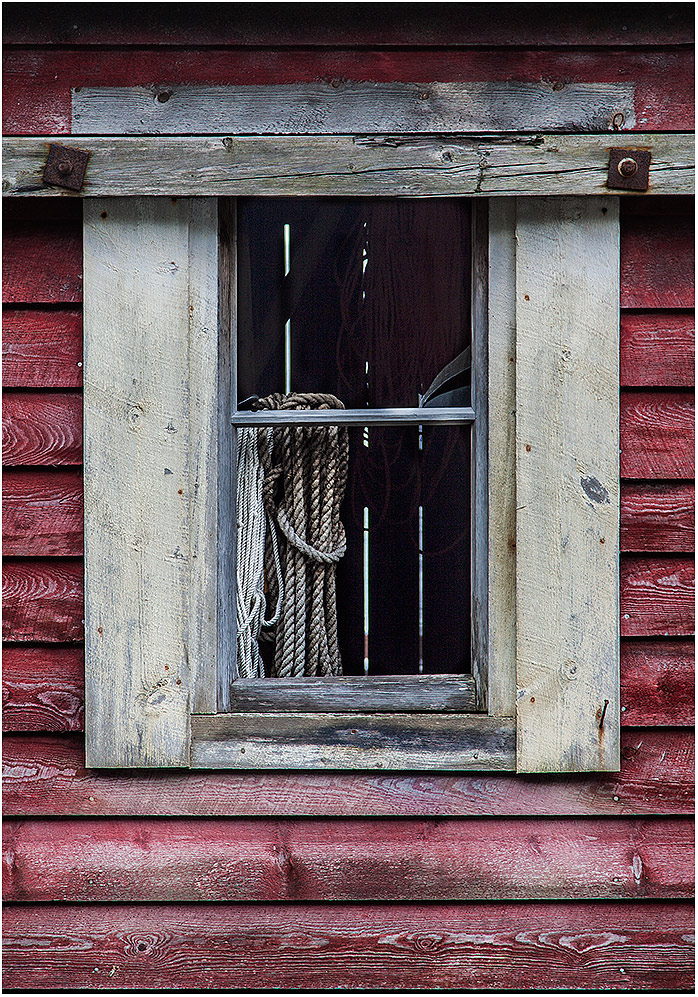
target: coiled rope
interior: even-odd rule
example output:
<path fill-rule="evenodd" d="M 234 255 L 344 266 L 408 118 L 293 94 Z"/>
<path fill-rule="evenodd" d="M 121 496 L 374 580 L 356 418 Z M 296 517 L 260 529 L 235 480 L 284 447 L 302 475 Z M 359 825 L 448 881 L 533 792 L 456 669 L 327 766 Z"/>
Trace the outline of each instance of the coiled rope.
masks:
<path fill-rule="evenodd" d="M 238 476 L 238 587 L 244 582 L 244 596 L 238 600 L 238 639 L 239 675 L 249 666 L 253 675 L 264 675 L 259 649 L 249 646 L 261 639 L 276 640 L 271 674 L 276 677 L 341 675 L 341 661 L 337 638 L 336 564 L 346 551 L 346 537 L 338 514 L 346 487 L 348 466 L 348 435 L 345 426 L 280 426 L 269 430 L 242 430 Z M 256 409 L 296 410 L 344 408 L 334 395 L 317 393 L 273 394 L 254 403 Z M 265 517 L 259 515 L 260 497 L 267 521 L 264 559 L 267 587 L 267 603 L 278 605 L 273 619 L 267 622 L 259 605 L 260 522 L 264 531 Z M 254 435 L 256 447 L 242 443 L 243 433 Z M 240 506 L 245 491 L 244 510 Z"/>

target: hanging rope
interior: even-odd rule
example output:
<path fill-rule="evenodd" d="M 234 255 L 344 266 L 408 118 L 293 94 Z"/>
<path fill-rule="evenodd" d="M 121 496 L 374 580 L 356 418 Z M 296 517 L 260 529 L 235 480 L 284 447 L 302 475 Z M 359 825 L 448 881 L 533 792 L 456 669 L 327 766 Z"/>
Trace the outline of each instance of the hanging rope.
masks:
<path fill-rule="evenodd" d="M 278 677 L 341 675 L 341 661 L 337 639 L 336 564 L 346 551 L 346 537 L 338 514 L 346 486 L 348 463 L 348 435 L 345 426 L 286 426 L 274 428 L 261 439 L 260 456 L 263 471 L 262 498 L 269 520 L 278 527 L 281 550 L 281 573 L 274 562 L 274 531 L 270 528 L 266 548 L 267 598 L 280 604 L 280 615 L 274 629 L 275 647 L 272 675 Z M 298 410 L 344 408 L 334 395 L 315 393 L 272 394 L 256 402 L 256 409 Z"/>
<path fill-rule="evenodd" d="M 267 531 L 267 515 L 263 500 L 264 470 L 260 453 L 260 443 L 266 442 L 265 453 L 272 452 L 271 430 L 259 430 L 247 428 L 241 430 L 238 437 L 238 461 L 236 510 L 237 520 L 237 556 L 236 601 L 237 623 L 237 663 L 239 676 L 243 678 L 264 678 L 264 666 L 259 649 L 259 642 L 263 629 L 271 629 L 278 621 L 281 609 L 282 585 L 274 616 L 270 621 L 265 619 L 264 567 L 266 538 L 269 537 L 270 552 L 276 569 L 276 578 L 281 578 L 280 558 L 274 524 L 270 523 Z"/>

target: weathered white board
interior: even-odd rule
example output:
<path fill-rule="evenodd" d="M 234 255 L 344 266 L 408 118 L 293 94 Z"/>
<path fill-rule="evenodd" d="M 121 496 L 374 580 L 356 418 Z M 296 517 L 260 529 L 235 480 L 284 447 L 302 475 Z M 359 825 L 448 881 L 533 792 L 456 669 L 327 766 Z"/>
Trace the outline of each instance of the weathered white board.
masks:
<path fill-rule="evenodd" d="M 630 83 L 567 83 L 563 85 L 540 82 L 434 82 L 428 83 L 329 81 L 307 83 L 239 86 L 175 86 L 78 88 L 72 95 L 72 130 L 74 134 L 328 134 L 379 132 L 417 133 L 563 131 L 608 132 L 618 127 L 635 127 L 634 85 Z"/>
<path fill-rule="evenodd" d="M 487 649 L 488 671 L 488 709 L 493 715 L 513 716 L 515 712 L 516 668 L 516 488 L 515 412 L 516 402 L 516 254 L 515 241 L 516 201 L 512 198 L 492 199 L 489 205 L 489 233 L 488 260 L 489 282 L 487 325 L 488 329 L 488 528 Z"/>
<path fill-rule="evenodd" d="M 619 400 L 619 228 L 617 199 L 570 198 L 564 199 L 522 199 L 517 202 L 516 249 L 516 492 L 517 770 L 521 772 L 613 771 L 619 769 Z"/>
<path fill-rule="evenodd" d="M 190 709 L 215 709 L 218 576 L 217 560 L 218 310 L 218 209 L 215 201 L 132 199 L 93 201 L 85 206 L 84 247 L 84 396 L 86 669 L 86 736 L 88 766 L 185 766 L 189 764 Z M 212 681 L 196 681 L 202 672 L 214 676 Z"/>
<path fill-rule="evenodd" d="M 499 196 L 618 195 L 606 187 L 610 147 L 619 145 L 651 151 L 649 194 L 692 194 L 694 185 L 694 137 L 686 134 L 580 135 L 535 135 L 503 136 L 344 136 L 148 137 L 60 136 L 60 144 L 90 151 L 84 186 L 78 194 L 42 184 L 50 137 L 14 137 L 3 139 L 3 195 L 8 196 L 282 196 L 321 195 L 356 196 Z M 631 191 L 626 196 L 643 196 Z"/>

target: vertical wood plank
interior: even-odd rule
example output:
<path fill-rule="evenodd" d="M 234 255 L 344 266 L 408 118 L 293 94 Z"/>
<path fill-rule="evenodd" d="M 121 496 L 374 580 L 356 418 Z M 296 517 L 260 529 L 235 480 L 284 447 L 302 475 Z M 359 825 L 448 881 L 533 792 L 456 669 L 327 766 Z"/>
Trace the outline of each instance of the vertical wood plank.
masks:
<path fill-rule="evenodd" d="M 618 597 L 619 508 L 619 405 L 619 232 L 617 199 L 528 199 L 517 202 L 516 294 L 517 620 L 517 771 L 613 771 L 619 768 L 619 620 Z"/>
<path fill-rule="evenodd" d="M 189 711 L 194 701 L 209 702 L 211 691 L 196 696 L 197 671 L 215 668 L 217 513 L 215 455 L 217 408 L 217 205 L 209 200 L 141 199 L 93 201 L 85 204 L 85 368 L 86 749 L 89 767 L 183 766 L 189 763 Z"/>
<path fill-rule="evenodd" d="M 489 203 L 489 294 L 488 317 L 489 336 L 488 451 L 488 619 L 487 642 L 488 680 L 488 709 L 492 715 L 513 716 L 515 712 L 516 668 L 516 456 L 515 447 L 516 417 L 516 247 L 515 240 L 516 206 L 513 198 L 497 198 Z"/>

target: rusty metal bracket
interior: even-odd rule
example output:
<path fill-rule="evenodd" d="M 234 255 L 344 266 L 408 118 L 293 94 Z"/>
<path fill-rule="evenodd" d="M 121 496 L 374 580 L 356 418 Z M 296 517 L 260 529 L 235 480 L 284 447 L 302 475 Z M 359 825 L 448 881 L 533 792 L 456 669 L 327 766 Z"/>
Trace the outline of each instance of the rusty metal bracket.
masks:
<path fill-rule="evenodd" d="M 49 144 L 49 152 L 43 175 L 43 182 L 48 185 L 56 186 L 78 191 L 82 188 L 90 153 L 87 151 L 55 144 Z"/>
<path fill-rule="evenodd" d="M 644 150 L 639 150 L 611 148 L 609 157 L 607 187 L 611 189 L 643 191 L 647 191 L 649 186 L 649 172 L 651 157 L 651 152 Z"/>

